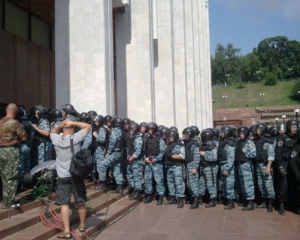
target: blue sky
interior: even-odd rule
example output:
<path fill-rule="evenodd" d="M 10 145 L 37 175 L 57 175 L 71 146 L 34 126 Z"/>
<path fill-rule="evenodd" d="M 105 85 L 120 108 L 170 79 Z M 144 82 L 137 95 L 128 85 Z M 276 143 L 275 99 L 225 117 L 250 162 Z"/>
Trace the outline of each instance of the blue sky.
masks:
<path fill-rule="evenodd" d="M 209 0 L 210 28 L 210 37 L 211 53 L 212 55 L 218 42 L 224 45 L 228 43 L 234 43 L 235 47 L 241 48 L 241 53 L 244 55 L 252 51 L 253 48 L 257 46 L 260 41 L 266 38 L 276 36 L 286 36 L 291 40 L 296 40 L 300 41 L 300 0 Z"/>

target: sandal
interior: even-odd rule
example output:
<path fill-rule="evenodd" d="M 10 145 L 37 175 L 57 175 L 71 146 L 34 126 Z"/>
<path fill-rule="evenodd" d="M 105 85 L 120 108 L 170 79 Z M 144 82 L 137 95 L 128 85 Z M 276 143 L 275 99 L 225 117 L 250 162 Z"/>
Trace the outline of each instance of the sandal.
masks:
<path fill-rule="evenodd" d="M 83 225 L 84 226 L 80 226 L 79 225 L 78 230 L 82 233 L 86 231 L 86 227 Z"/>
<path fill-rule="evenodd" d="M 58 234 L 57 237 L 57 238 L 66 239 L 71 239 L 72 237 L 71 233 L 69 232 L 62 232 Z"/>

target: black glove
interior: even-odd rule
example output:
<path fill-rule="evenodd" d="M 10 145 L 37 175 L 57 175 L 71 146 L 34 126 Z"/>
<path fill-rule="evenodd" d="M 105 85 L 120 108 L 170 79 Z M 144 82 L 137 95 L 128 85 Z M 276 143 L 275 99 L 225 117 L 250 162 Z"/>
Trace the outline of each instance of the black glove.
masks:
<path fill-rule="evenodd" d="M 280 168 L 279 169 L 279 174 L 284 177 L 285 175 L 286 177 L 286 172 L 284 168 L 282 167 Z"/>

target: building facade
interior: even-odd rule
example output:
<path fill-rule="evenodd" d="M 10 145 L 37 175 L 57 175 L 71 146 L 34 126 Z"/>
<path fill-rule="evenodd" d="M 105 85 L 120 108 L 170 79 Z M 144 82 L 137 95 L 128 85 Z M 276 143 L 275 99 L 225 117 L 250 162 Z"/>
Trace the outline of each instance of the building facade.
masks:
<path fill-rule="evenodd" d="M 94 110 L 103 115 L 110 114 L 117 114 L 123 117 L 128 117 L 138 122 L 145 121 L 155 121 L 159 124 L 169 126 L 176 125 L 181 131 L 185 126 L 196 125 L 201 129 L 212 126 L 212 101 L 211 90 L 208 4 L 207 0 L 65 0 L 47 0 L 49 8 L 53 8 L 49 18 L 52 22 L 52 47 L 48 54 L 53 55 L 55 61 L 51 61 L 55 67 L 49 68 L 54 76 L 50 77 L 49 83 L 52 90 L 50 94 L 48 103 L 44 103 L 42 97 L 36 96 L 37 103 L 41 103 L 51 108 L 59 108 L 66 103 L 72 103 L 78 112 Z M 37 83 L 40 96 L 44 94 L 43 84 Z M 38 16 L 46 19 L 46 14 Z M 15 1 L 19 6 L 21 1 Z M 5 102 L 1 97 L 0 102 Z M 37 65 L 41 64 L 37 59 Z M 38 75 L 34 74 L 38 80 Z"/>

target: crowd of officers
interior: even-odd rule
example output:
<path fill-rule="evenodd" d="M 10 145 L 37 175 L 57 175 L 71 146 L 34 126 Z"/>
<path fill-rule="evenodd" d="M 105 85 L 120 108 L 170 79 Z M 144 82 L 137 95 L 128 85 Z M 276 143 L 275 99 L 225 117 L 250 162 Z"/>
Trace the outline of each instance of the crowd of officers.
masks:
<path fill-rule="evenodd" d="M 55 159 L 55 152 L 49 138 L 50 131 L 66 118 L 73 121 L 80 121 L 92 124 L 92 129 L 85 139 L 82 148 L 89 148 L 94 157 L 95 163 L 95 169 L 91 177 L 94 181 L 99 180 L 96 190 L 106 190 L 110 172 L 116 185 L 115 193 L 122 193 L 125 187 L 129 188 L 129 199 L 134 200 L 141 199 L 142 194 L 145 194 L 144 201 L 145 205 L 156 199 L 158 205 L 177 204 L 177 208 L 182 208 L 185 203 L 190 205 L 190 209 L 196 209 L 206 201 L 206 208 L 215 207 L 218 202 L 224 204 L 226 211 L 235 208 L 235 200 L 244 212 L 256 208 L 266 208 L 269 213 L 276 207 L 280 215 L 284 215 L 286 208 L 294 209 L 300 215 L 300 149 L 299 124 L 297 120 L 290 120 L 275 127 L 268 127 L 265 123 L 260 123 L 249 128 L 245 126 L 227 126 L 204 129 L 200 132 L 196 126 L 187 127 L 182 132 L 182 139 L 179 135 L 178 129 L 174 126 L 169 128 L 152 122 L 137 123 L 127 118 L 97 115 L 95 111 L 84 112 L 79 115 L 72 104 L 66 104 L 61 110 L 55 109 L 50 112 L 44 107 L 40 105 L 33 107 L 29 117 L 25 112 L 19 111 L 19 119 L 27 133 L 28 140 L 20 144 L 20 152 L 21 168 L 19 180 L 20 187 L 25 173 L 33 167 L 46 161 L 50 158 Z"/>

